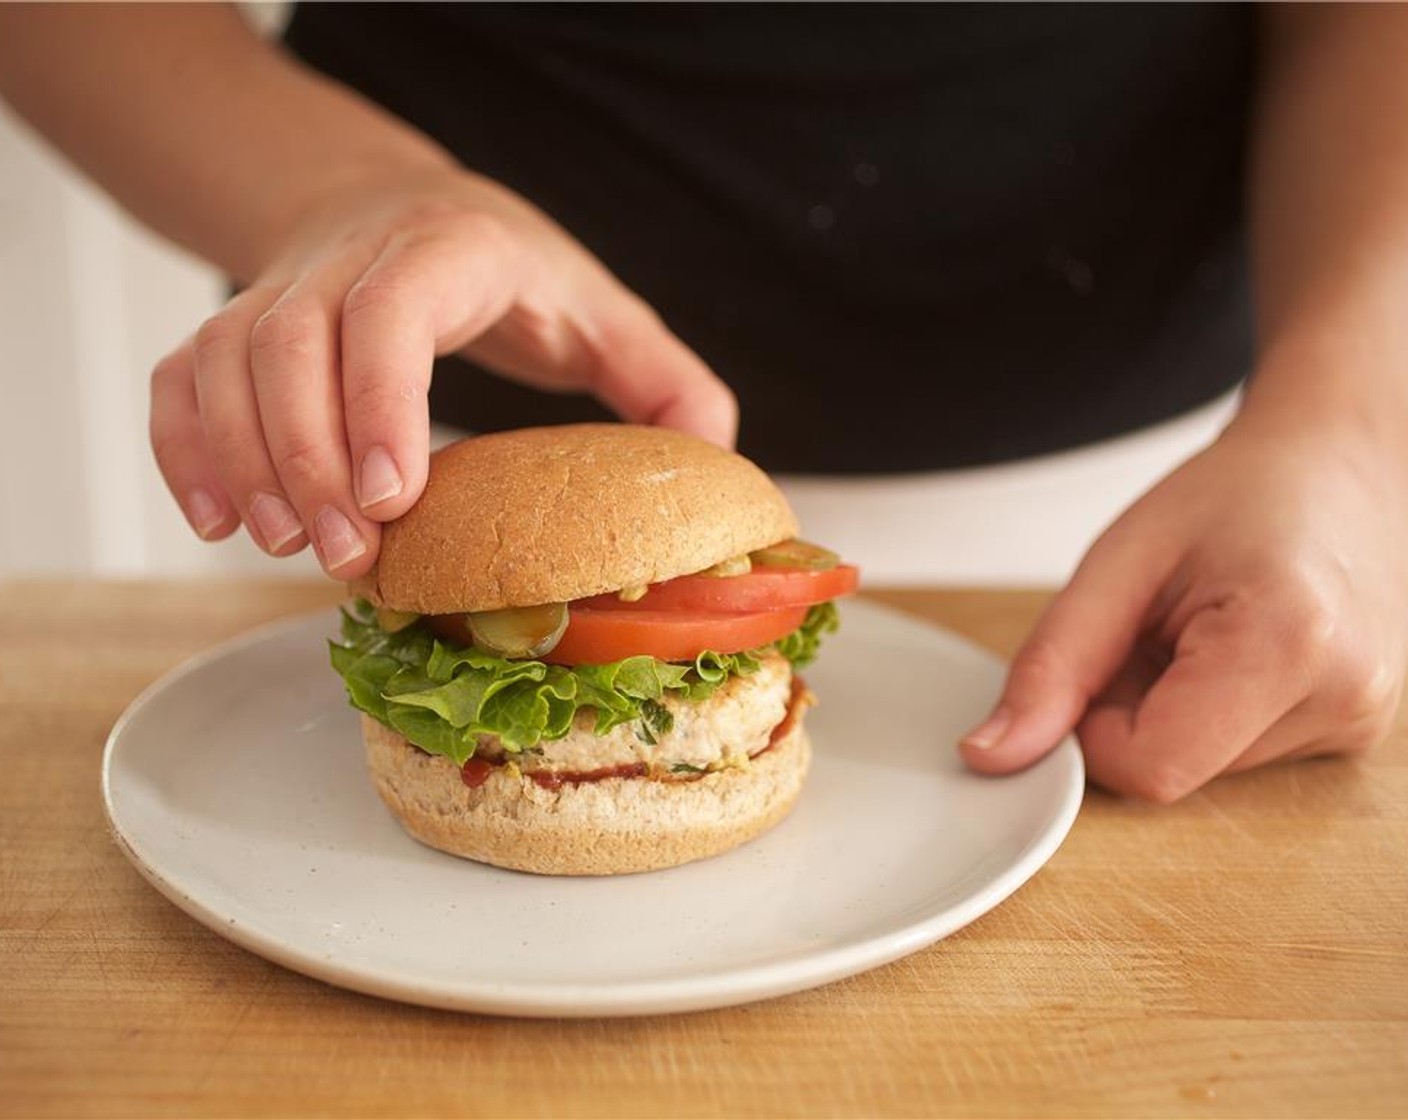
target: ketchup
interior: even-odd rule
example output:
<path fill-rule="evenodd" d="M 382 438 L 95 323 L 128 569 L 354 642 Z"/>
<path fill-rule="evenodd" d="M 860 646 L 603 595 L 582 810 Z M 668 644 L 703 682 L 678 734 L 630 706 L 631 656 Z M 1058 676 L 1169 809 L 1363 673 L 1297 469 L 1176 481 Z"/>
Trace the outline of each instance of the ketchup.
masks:
<path fill-rule="evenodd" d="M 482 786 L 490 777 L 494 769 L 494 764 L 487 760 L 473 756 L 463 764 L 462 771 L 462 779 L 465 785 L 472 789 Z"/>
<path fill-rule="evenodd" d="M 786 712 L 783 718 L 773 729 L 764 751 L 771 749 L 793 730 L 802 714 L 812 701 L 812 697 L 801 678 L 794 675 L 791 684 L 791 691 Z"/>
<path fill-rule="evenodd" d="M 625 778 L 644 777 L 650 770 L 645 762 L 636 762 L 582 772 L 537 771 L 529 772 L 525 775 L 542 788 L 556 790 L 567 784 L 596 781 L 611 778 Z"/>

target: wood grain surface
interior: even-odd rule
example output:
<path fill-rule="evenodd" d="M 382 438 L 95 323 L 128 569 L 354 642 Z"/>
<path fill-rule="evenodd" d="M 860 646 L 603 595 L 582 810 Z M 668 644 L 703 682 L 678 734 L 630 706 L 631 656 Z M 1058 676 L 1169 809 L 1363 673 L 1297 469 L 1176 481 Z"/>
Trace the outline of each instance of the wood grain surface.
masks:
<path fill-rule="evenodd" d="M 1007 903 L 953 937 L 892 965 L 814 991 L 725 1011 L 603 1022 L 506 1020 L 418 1009 L 342 991 L 277 967 L 220 939 L 150 889 L 109 840 L 99 800 L 99 764 L 107 730 L 139 690 L 184 658 L 253 624 L 335 602 L 337 589 L 310 584 L 158 585 L 12 582 L 0 586 L 0 1108 L 4 1116 L 1031 1116 L 1408 1116 L 1408 739 L 1402 719 L 1387 744 L 1363 760 L 1301 763 L 1225 779 L 1175 807 L 1152 808 L 1091 793 L 1066 844 L 1043 871 Z M 1010 654 L 1045 600 L 1041 593 L 926 592 L 880 597 Z"/>

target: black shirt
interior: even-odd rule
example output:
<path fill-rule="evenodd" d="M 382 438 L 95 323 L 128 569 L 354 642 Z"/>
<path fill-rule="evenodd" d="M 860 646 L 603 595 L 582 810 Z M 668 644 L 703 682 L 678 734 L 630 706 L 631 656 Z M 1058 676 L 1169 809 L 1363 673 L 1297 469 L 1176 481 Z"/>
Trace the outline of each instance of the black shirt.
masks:
<path fill-rule="evenodd" d="M 1247 373 L 1253 343 L 1241 203 L 1255 42 L 1252 11 L 1236 6 L 663 5 L 300 5 L 286 36 L 296 53 L 426 131 L 470 166 L 532 199 L 591 249 L 737 391 L 742 408 L 741 449 L 772 470 L 862 472 L 947 468 L 1031 455 L 1114 435 L 1176 414 L 1218 395 Z M 603 415 L 590 401 L 538 394 L 458 364 L 437 369 L 431 400 L 436 417 L 480 430 Z"/>

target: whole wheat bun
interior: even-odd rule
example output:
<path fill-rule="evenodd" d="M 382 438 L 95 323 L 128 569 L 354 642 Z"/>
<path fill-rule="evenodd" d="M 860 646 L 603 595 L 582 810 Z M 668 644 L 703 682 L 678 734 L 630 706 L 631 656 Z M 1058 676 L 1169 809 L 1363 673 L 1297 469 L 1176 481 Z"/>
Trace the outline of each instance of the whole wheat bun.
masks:
<path fill-rule="evenodd" d="M 691 436 L 661 428 L 615 424 L 582 424 L 516 430 L 462 440 L 432 455 L 426 492 L 406 514 L 385 526 L 377 565 L 351 589 L 377 606 L 425 614 L 444 614 L 561 602 L 674 578 L 797 535 L 797 523 L 783 495 L 762 471 L 743 457 Z"/>
<path fill-rule="evenodd" d="M 716 855 L 754 838 L 781 821 L 796 800 L 809 765 L 810 747 L 800 718 L 781 739 L 744 769 L 727 769 L 688 781 L 664 781 L 645 778 L 610 778 L 547 789 L 500 766 L 478 788 L 468 788 L 451 759 L 421 752 L 371 717 L 362 717 L 369 766 L 379 795 L 413 837 L 430 846 L 455 855 L 511 869 L 543 874 L 604 875 L 660 869 Z"/>

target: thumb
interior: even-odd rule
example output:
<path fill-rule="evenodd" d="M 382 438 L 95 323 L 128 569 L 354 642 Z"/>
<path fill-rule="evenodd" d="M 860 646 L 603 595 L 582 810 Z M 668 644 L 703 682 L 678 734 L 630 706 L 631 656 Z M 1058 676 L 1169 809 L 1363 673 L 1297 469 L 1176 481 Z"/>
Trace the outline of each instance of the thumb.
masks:
<path fill-rule="evenodd" d="M 989 717 L 960 740 L 960 754 L 971 768 L 982 773 L 1003 774 L 1028 766 L 1049 752 L 1076 726 L 1090 701 L 1104 689 L 1133 650 L 1149 608 L 1168 574 L 1170 561 L 1155 558 L 1172 554 L 1170 549 L 1154 549 L 1126 524 L 1118 523 L 1095 543 L 1064 590 L 1052 601 L 1013 660 L 1001 696 Z"/>

